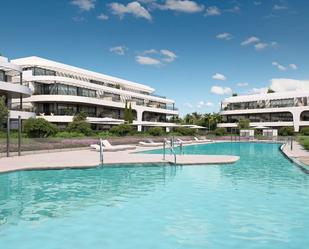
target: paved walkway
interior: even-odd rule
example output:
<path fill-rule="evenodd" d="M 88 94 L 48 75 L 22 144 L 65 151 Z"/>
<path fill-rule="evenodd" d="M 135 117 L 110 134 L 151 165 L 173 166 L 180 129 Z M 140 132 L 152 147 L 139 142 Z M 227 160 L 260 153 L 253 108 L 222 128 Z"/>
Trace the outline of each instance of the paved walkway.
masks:
<path fill-rule="evenodd" d="M 53 152 L 41 154 L 27 155 L 4 158 L 0 158 L 0 172 L 5 172 L 30 169 L 49 169 L 72 168 L 86 168 L 95 167 L 100 165 L 99 152 L 94 151 L 90 150 L 67 151 L 63 152 Z M 136 150 L 112 152 L 104 152 L 104 163 L 108 165 L 119 164 L 131 164 L 154 163 L 174 163 L 174 155 L 167 154 L 164 161 L 162 155 L 154 154 L 139 154 L 133 153 L 146 149 L 138 147 Z M 218 164 L 228 164 L 236 162 L 239 158 L 238 156 L 220 155 L 177 155 L 177 164 L 184 165 L 195 165 Z M 154 149 L 152 148 L 147 148 L 146 150 Z"/>
<path fill-rule="evenodd" d="M 290 143 L 286 144 L 283 148 L 283 152 L 290 158 L 299 161 L 308 166 L 309 166 L 309 151 L 305 150 L 298 142 L 294 141 L 293 144 L 292 149 Z"/>

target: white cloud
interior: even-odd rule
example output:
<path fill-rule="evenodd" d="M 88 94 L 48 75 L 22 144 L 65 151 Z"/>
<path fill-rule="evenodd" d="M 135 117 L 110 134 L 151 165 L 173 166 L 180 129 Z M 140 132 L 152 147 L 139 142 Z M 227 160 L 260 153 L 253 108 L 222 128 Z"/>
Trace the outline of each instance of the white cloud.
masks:
<path fill-rule="evenodd" d="M 255 50 L 263 50 L 267 48 L 268 46 L 268 44 L 266 43 L 260 42 L 254 45 Z"/>
<path fill-rule="evenodd" d="M 273 64 L 272 65 L 276 67 L 277 67 L 277 69 L 281 71 L 285 71 L 289 69 L 296 70 L 298 69 L 298 66 L 296 64 L 292 63 L 287 66 L 285 66 L 275 61 L 271 63 Z"/>
<path fill-rule="evenodd" d="M 174 62 L 177 57 L 177 55 L 173 52 L 169 50 L 165 49 L 158 50 L 154 49 L 144 50 L 139 56 L 136 57 L 136 61 L 140 63 L 141 64 L 153 65 L 164 64 L 164 62 L 169 63 Z M 151 57 L 149 56 L 147 55 L 151 55 Z"/>
<path fill-rule="evenodd" d="M 246 82 L 242 82 L 244 83 L 240 82 L 236 84 L 238 85 L 236 86 L 243 87 L 247 87 L 249 84 Z"/>
<path fill-rule="evenodd" d="M 135 58 L 137 63 L 141 64 L 142 65 L 160 65 L 161 63 L 161 61 L 157 59 L 151 57 L 145 56 L 136 56 Z"/>
<path fill-rule="evenodd" d="M 281 71 L 285 71 L 288 69 L 286 67 L 275 61 L 271 63 L 273 64 L 272 65 L 276 67 L 278 67 L 276 68 Z"/>
<path fill-rule="evenodd" d="M 217 39 L 226 40 L 231 40 L 233 37 L 230 33 L 224 32 L 225 33 L 221 33 L 216 36 Z"/>
<path fill-rule="evenodd" d="M 268 89 L 267 87 L 262 87 L 264 88 L 251 88 L 253 89 L 249 90 L 249 94 L 262 94 L 267 93 Z"/>
<path fill-rule="evenodd" d="M 214 6 L 211 6 L 207 8 L 206 11 L 205 16 L 218 16 L 222 14 L 222 12 L 218 7 Z"/>
<path fill-rule="evenodd" d="M 201 12 L 204 8 L 204 6 L 197 3 L 197 2 L 190 0 L 166 0 L 164 4 L 160 5 L 158 3 L 157 7 L 162 10 L 169 10 L 179 12 L 188 13 L 192 13 Z"/>
<path fill-rule="evenodd" d="M 240 12 L 240 7 L 236 6 L 235 7 L 228 9 L 224 10 L 227 12 L 236 13 Z"/>
<path fill-rule="evenodd" d="M 252 36 L 241 42 L 241 46 L 245 46 L 254 45 L 252 46 L 256 49 L 254 50 L 260 51 L 270 47 L 276 49 L 274 48 L 278 48 L 279 44 L 276 41 L 268 42 L 261 41 L 261 39 L 257 37 L 253 36 Z"/>
<path fill-rule="evenodd" d="M 144 18 L 148 20 L 152 20 L 152 16 L 150 14 L 139 2 L 135 1 L 131 2 L 126 5 L 119 3 L 114 3 L 116 2 L 109 4 L 109 5 L 112 11 L 112 14 L 119 16 L 121 18 L 123 18 L 125 14 L 132 14 L 134 17 L 139 18 Z"/>
<path fill-rule="evenodd" d="M 211 93 L 217 94 L 219 95 L 230 94 L 232 93 L 232 89 L 229 87 L 213 86 L 212 85 L 210 92 L 211 90 Z"/>
<path fill-rule="evenodd" d="M 258 37 L 252 36 L 248 38 L 242 42 L 241 41 L 241 46 L 245 46 L 250 45 L 256 43 L 258 43 L 260 40 Z"/>
<path fill-rule="evenodd" d="M 150 50 L 146 50 L 142 53 L 145 54 L 154 54 L 158 53 L 158 51 L 154 49 L 148 49 Z"/>
<path fill-rule="evenodd" d="M 270 88 L 272 89 L 276 92 L 296 91 L 308 91 L 309 89 L 309 80 L 301 80 L 282 78 L 274 78 L 276 79 L 271 79 L 270 83 L 271 81 Z"/>
<path fill-rule="evenodd" d="M 250 94 L 260 94 L 267 93 L 267 92 L 269 88 L 275 91 L 275 92 L 279 92 L 298 91 L 309 91 L 309 80 L 301 80 L 282 78 L 275 78 L 270 80 L 270 87 L 254 88 L 249 91 Z"/>
<path fill-rule="evenodd" d="M 192 104 L 187 102 L 187 103 L 182 104 L 184 105 L 184 106 L 189 108 L 193 108 L 193 105 Z"/>
<path fill-rule="evenodd" d="M 72 4 L 76 6 L 82 11 L 89 11 L 94 8 L 95 8 L 95 0 L 72 0 L 71 3 Z"/>
<path fill-rule="evenodd" d="M 101 14 L 97 16 L 97 19 L 104 21 L 108 20 L 110 18 L 108 16 L 104 14 Z"/>
<path fill-rule="evenodd" d="M 161 59 L 164 61 L 167 62 L 169 62 L 169 63 L 174 61 L 177 57 L 175 53 L 169 50 L 168 50 L 162 49 L 164 50 L 160 50 L 160 53 L 166 58 Z"/>
<path fill-rule="evenodd" d="M 209 107 L 213 107 L 215 105 L 211 102 L 209 102 L 199 101 L 197 105 L 197 108 Z"/>
<path fill-rule="evenodd" d="M 278 10 L 276 11 L 284 10 L 288 9 L 288 7 L 284 5 L 277 5 L 277 4 L 273 6 L 273 10 Z"/>
<path fill-rule="evenodd" d="M 289 64 L 289 67 L 294 70 L 297 70 L 298 68 L 299 67 L 295 64 Z"/>
<path fill-rule="evenodd" d="M 129 49 L 124 46 L 118 46 L 110 48 L 110 51 L 116 54 L 120 55 L 124 55 L 125 53 L 125 52 Z"/>
<path fill-rule="evenodd" d="M 222 81 L 226 80 L 226 78 L 223 74 L 217 73 L 215 74 L 211 77 L 215 80 L 222 80 Z"/>

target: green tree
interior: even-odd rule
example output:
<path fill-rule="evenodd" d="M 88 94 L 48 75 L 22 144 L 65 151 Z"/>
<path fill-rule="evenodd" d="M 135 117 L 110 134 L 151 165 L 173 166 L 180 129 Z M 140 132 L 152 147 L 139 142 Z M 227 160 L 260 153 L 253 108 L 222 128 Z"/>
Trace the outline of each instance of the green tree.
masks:
<path fill-rule="evenodd" d="M 125 104 L 124 115 L 124 121 L 127 123 L 129 123 L 129 113 L 128 104 L 126 100 Z"/>
<path fill-rule="evenodd" d="M 177 124 L 182 123 L 185 121 L 181 120 L 183 119 L 178 116 L 180 115 L 174 115 L 168 120 L 174 123 L 179 123 Z"/>
<path fill-rule="evenodd" d="M 131 124 L 132 124 L 134 119 L 133 114 L 132 105 L 130 102 L 128 112 L 128 123 Z"/>
<path fill-rule="evenodd" d="M 148 133 L 153 136 L 162 136 L 164 133 L 164 131 L 162 127 L 151 127 L 150 129 L 149 127 Z"/>
<path fill-rule="evenodd" d="M 238 123 L 238 129 L 246 129 L 250 128 L 250 120 L 248 119 L 240 119 Z"/>
<path fill-rule="evenodd" d="M 281 136 L 293 136 L 294 134 L 294 128 L 292 127 L 282 127 L 278 130 L 278 134 Z"/>
<path fill-rule="evenodd" d="M 239 95 L 237 93 L 233 93 L 232 96 L 234 97 Z"/>
<path fill-rule="evenodd" d="M 67 131 L 81 133 L 87 136 L 91 135 L 93 132 L 90 124 L 87 120 L 87 116 L 86 113 L 82 112 L 80 112 L 73 117 L 73 121 L 68 125 Z"/>
<path fill-rule="evenodd" d="M 52 136 L 56 134 L 58 130 L 57 126 L 53 124 L 42 118 L 30 118 L 26 120 L 25 121 L 23 125 L 24 132 L 26 133 L 28 137 L 39 138 L 47 137 Z"/>
<path fill-rule="evenodd" d="M 133 127 L 131 125 L 127 124 L 119 124 L 121 125 L 113 126 L 110 130 L 110 132 L 113 134 L 120 136 L 125 136 L 131 134 L 135 133 L 134 132 Z"/>
<path fill-rule="evenodd" d="M 216 136 L 222 136 L 226 134 L 226 129 L 221 127 L 220 128 L 216 128 L 214 131 Z"/>
<path fill-rule="evenodd" d="M 275 93 L 275 91 L 270 88 L 268 88 L 267 93 Z"/>
<path fill-rule="evenodd" d="M 0 128 L 2 128 L 3 124 L 6 120 L 8 116 L 9 112 L 7 107 L 5 103 L 5 96 L 1 96 L 3 97 L 0 97 Z"/>
<path fill-rule="evenodd" d="M 86 121 L 87 119 L 87 114 L 85 112 L 81 112 L 77 113 L 75 116 L 74 114 L 73 121 L 77 122 L 82 121 Z"/>

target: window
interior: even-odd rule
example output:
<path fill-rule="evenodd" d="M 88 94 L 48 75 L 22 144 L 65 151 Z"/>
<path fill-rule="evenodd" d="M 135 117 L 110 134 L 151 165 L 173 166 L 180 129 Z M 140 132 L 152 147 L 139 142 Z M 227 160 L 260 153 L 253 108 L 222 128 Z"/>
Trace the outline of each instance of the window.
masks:
<path fill-rule="evenodd" d="M 44 75 L 50 75 L 55 76 L 56 74 L 56 72 L 51 70 L 41 68 L 35 67 L 33 69 L 33 75 L 37 76 Z"/>
<path fill-rule="evenodd" d="M 294 105 L 294 99 L 292 98 L 288 99 L 284 99 L 272 100 L 270 102 L 270 106 L 271 108 L 286 107 L 293 107 Z"/>
<path fill-rule="evenodd" d="M 75 95 L 76 97 L 77 93 L 77 87 L 72 86 L 68 86 L 68 95 Z"/>
<path fill-rule="evenodd" d="M 5 71 L 0 70 L 0 81 L 6 81 L 5 72 Z"/>

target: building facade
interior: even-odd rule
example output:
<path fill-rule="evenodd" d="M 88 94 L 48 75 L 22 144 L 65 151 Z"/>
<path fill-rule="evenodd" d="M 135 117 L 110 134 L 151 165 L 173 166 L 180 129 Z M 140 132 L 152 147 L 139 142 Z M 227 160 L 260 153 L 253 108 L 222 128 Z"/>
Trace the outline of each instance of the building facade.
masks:
<path fill-rule="evenodd" d="M 91 71 L 45 59 L 37 57 L 27 57 L 14 60 L 11 61 L 21 68 L 23 81 L 33 91 L 33 95 L 24 100 L 24 106 L 34 111 L 38 117 L 42 117 L 51 122 L 64 127 L 73 119 L 74 114 L 81 112 L 86 112 L 88 121 L 97 129 L 108 129 L 110 126 L 123 123 L 125 106 L 131 106 L 134 118 L 133 125 L 135 125 L 140 132 L 148 127 L 157 126 L 168 128 L 174 125 L 168 121 L 172 117 L 179 114 L 174 101 L 154 94 L 154 89 L 150 87 L 137 83 Z"/>
<path fill-rule="evenodd" d="M 22 119 L 27 119 L 31 117 L 35 117 L 35 113 L 31 112 L 24 107 L 23 102 L 23 98 L 30 97 L 32 93 L 31 89 L 27 86 L 23 84 L 22 75 L 22 68 L 15 64 L 10 62 L 7 57 L 0 56 L 0 97 L 4 97 L 5 103 L 9 110 L 9 117 L 11 121 L 15 121 L 19 117 Z"/>
<path fill-rule="evenodd" d="M 278 128 L 287 126 L 294 127 L 294 132 L 299 132 L 302 127 L 309 126 L 309 91 L 303 91 L 301 92 L 297 91 L 272 93 L 238 96 L 226 98 L 221 104 L 221 109 L 220 113 L 222 116 L 222 123 L 218 124 L 219 127 L 229 128 L 228 129 L 237 127 L 237 124 L 240 119 L 250 119 L 250 127 L 259 127 L 263 126 L 273 128 Z"/>

